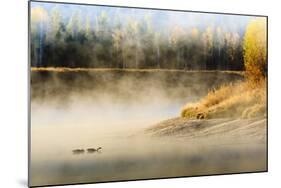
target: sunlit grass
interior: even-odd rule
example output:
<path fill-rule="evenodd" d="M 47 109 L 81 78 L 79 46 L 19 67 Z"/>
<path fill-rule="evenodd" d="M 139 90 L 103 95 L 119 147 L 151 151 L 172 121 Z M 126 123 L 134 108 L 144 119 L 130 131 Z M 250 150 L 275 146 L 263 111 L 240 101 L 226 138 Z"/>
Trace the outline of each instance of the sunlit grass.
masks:
<path fill-rule="evenodd" d="M 203 119 L 218 118 L 229 117 L 248 118 L 262 116 L 266 116 L 266 83 L 265 81 L 255 84 L 246 81 L 242 82 L 232 83 L 228 85 L 223 85 L 216 89 L 212 90 L 202 99 L 196 103 L 189 103 L 182 109 L 181 113 L 181 117 L 193 119 Z"/>

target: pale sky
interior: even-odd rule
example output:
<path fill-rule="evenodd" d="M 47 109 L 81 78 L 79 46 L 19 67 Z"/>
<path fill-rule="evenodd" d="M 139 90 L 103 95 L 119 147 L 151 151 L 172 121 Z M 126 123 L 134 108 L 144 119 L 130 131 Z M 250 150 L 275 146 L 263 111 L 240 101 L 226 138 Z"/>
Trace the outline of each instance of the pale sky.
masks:
<path fill-rule="evenodd" d="M 115 19 L 114 18 L 118 17 L 125 25 L 129 18 L 133 18 L 137 20 L 141 20 L 148 14 L 151 18 L 151 22 L 154 30 L 160 29 L 158 30 L 161 31 L 166 30 L 177 25 L 186 28 L 191 28 L 195 27 L 204 29 L 209 26 L 216 27 L 221 27 L 223 30 L 236 32 L 243 33 L 249 21 L 250 20 L 255 18 L 255 16 L 230 15 L 222 14 L 197 13 L 197 12 L 170 11 L 163 10 L 141 9 L 129 8 L 111 7 L 91 5 L 83 5 L 71 4 L 39 2 L 31 2 L 31 8 L 38 7 L 38 6 L 43 7 L 49 14 L 53 8 L 56 7 L 60 10 L 63 21 L 67 22 L 72 14 L 77 11 L 80 11 L 82 16 L 82 22 L 85 21 L 84 17 L 89 16 L 92 22 L 94 22 L 96 17 L 101 14 L 102 11 L 106 12 L 109 17 L 110 24 L 114 24 Z"/>

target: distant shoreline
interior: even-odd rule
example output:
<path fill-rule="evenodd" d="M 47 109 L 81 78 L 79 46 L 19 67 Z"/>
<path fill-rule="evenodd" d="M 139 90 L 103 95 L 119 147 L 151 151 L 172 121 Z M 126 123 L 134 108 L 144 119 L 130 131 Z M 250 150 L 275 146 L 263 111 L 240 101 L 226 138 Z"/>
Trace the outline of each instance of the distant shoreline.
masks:
<path fill-rule="evenodd" d="M 218 72 L 227 73 L 231 73 L 235 74 L 244 75 L 244 72 L 246 71 L 241 71 L 221 70 L 192 70 L 172 69 L 145 69 L 125 68 L 82 68 L 78 68 L 60 67 L 31 67 L 31 71 L 38 72 L 78 72 L 97 71 L 113 71 L 140 72 L 192 72 L 211 73 Z"/>

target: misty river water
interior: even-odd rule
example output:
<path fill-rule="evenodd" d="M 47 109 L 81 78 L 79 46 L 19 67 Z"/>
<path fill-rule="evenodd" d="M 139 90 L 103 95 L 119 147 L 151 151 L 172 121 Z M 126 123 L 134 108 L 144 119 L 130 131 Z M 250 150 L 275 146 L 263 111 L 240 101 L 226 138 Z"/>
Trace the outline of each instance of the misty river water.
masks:
<path fill-rule="evenodd" d="M 97 72 L 31 72 L 31 162 L 30 166 L 31 178 L 31 186 L 113 181 L 200 175 L 260 171 L 265 169 L 265 159 L 264 148 L 259 145 L 248 145 L 227 147 L 218 145 L 214 146 L 208 144 L 208 140 L 200 142 L 196 141 L 185 141 L 174 138 L 164 138 L 150 137 L 144 134 L 143 130 L 163 120 L 178 116 L 182 107 L 188 102 L 196 101 L 206 94 L 209 90 L 221 84 L 241 79 L 240 75 L 229 73 L 218 73 L 156 72 Z M 78 149 L 96 148 L 103 147 L 99 152 L 78 154 L 74 155 L 71 150 Z"/>

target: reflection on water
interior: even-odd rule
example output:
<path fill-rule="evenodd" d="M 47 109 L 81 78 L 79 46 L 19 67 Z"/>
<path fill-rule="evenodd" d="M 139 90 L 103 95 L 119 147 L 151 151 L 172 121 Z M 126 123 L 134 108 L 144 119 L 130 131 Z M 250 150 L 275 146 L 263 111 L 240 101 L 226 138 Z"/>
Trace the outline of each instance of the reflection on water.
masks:
<path fill-rule="evenodd" d="M 144 91 L 139 88 L 132 93 L 136 100 L 125 102 L 113 91 L 109 93 L 104 91 L 98 93 L 91 89 L 91 93 L 81 96 L 77 94 L 67 98 L 69 102 L 62 105 L 57 105 L 57 101 L 53 102 L 50 97 L 43 100 L 32 100 L 31 115 L 31 186 L 46 185 L 125 180 L 169 177 L 227 173 L 258 171 L 266 170 L 266 153 L 264 144 L 226 145 L 218 144 L 210 146 L 210 140 L 192 141 L 182 140 L 175 138 L 152 138 L 144 135 L 143 130 L 148 127 L 163 120 L 177 116 L 182 106 L 189 100 L 197 96 L 190 96 L 190 88 L 180 96 L 171 97 L 161 94 L 160 87 L 155 90 L 154 85 L 150 84 Z M 35 85 L 33 81 L 32 93 L 43 87 L 48 87 L 42 84 Z M 51 87 L 58 82 L 47 85 Z M 138 83 L 130 84 L 135 87 Z M 142 99 L 149 96 L 149 100 Z M 94 150 L 100 147 L 99 152 Z M 58 99 L 63 100 L 63 97 Z"/>

